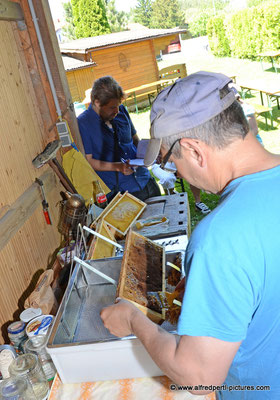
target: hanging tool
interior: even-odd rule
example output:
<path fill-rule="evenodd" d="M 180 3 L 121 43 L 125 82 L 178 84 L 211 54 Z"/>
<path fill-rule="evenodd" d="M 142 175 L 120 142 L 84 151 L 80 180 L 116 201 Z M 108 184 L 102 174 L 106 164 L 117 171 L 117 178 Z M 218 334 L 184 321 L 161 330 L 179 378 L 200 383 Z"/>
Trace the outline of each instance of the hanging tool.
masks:
<path fill-rule="evenodd" d="M 77 194 L 77 191 L 68 177 L 65 172 L 63 168 L 58 161 L 56 157 L 56 153 L 60 148 L 62 144 L 60 140 L 54 140 L 47 145 L 43 151 L 32 160 L 33 167 L 39 168 L 48 163 L 50 167 L 51 167 L 59 178 L 62 184 L 66 190 L 73 194 L 73 193 Z"/>
<path fill-rule="evenodd" d="M 41 192 L 41 194 L 43 199 L 42 203 L 44 216 L 45 216 L 46 223 L 49 225 L 52 225 L 52 223 L 50 215 L 48 210 L 49 206 L 46 200 L 45 192 L 43 186 L 43 181 L 37 178 L 36 177 L 35 182 L 39 185 Z"/>

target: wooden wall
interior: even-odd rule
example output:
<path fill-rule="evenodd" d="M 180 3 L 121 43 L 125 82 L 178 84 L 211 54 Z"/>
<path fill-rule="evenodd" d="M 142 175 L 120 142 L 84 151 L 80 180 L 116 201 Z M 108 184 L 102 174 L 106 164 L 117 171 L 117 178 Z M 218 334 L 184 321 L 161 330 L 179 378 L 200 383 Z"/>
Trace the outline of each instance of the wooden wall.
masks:
<path fill-rule="evenodd" d="M 25 300 L 33 289 L 41 273 L 52 264 L 53 258 L 60 244 L 61 238 L 57 228 L 59 213 L 58 201 L 61 200 L 60 191 L 64 190 L 53 171 L 47 164 L 37 170 L 32 164 L 32 159 L 42 152 L 48 142 L 58 137 L 56 130 L 57 115 L 31 15 L 27 0 L 18 0 L 23 18 L 19 24 L 5 19 L 6 9 L 1 10 L 0 23 L 0 107 L 1 111 L 0 126 L 0 247 L 0 344 L 7 342 L 7 324 L 18 319 Z M 35 0 L 34 5 L 60 104 L 63 116 L 68 122 L 78 145 L 80 140 L 75 115 L 70 106 L 72 101 L 66 79 L 48 4 L 45 0 Z M 35 178 L 40 178 L 44 182 L 45 190 L 53 225 L 47 225 L 42 210 L 42 196 Z"/>
<path fill-rule="evenodd" d="M 70 71 L 67 71 L 66 75 L 71 93 L 72 98 L 75 103 L 75 101 L 82 102 L 85 97 L 85 90 L 86 90 L 92 87 L 93 82 L 95 79 L 95 68 L 97 67 L 89 67 L 91 68 L 87 68 Z"/>
<path fill-rule="evenodd" d="M 172 43 L 171 42 L 175 41 L 179 41 L 179 35 L 177 34 L 173 34 L 175 35 L 166 36 L 157 38 L 153 40 L 155 51 L 156 56 L 160 55 L 161 51 L 164 52 L 167 48 L 168 45 Z"/>
<path fill-rule="evenodd" d="M 91 68 L 87 68 L 75 71 L 70 71 L 66 73 L 72 97 L 76 101 L 83 101 L 85 90 L 90 88 L 94 80 L 105 75 L 111 75 L 116 79 L 125 90 L 151 82 L 158 80 L 158 69 L 155 56 L 153 42 L 151 39 L 130 44 L 93 51 L 91 55 L 92 60 L 98 65 Z M 72 57 L 77 57 L 73 53 Z M 90 55 L 87 56 L 89 60 Z"/>
<path fill-rule="evenodd" d="M 0 305 L 0 326 L 14 319 L 13 314 L 20 308 L 22 310 L 23 297 L 19 308 L 19 301 L 38 269 L 46 269 L 52 256 L 53 251 L 60 244 L 60 238 L 56 226 L 58 219 L 58 209 L 56 205 L 60 197 L 59 192 L 60 186 L 48 166 L 36 170 L 32 165 L 32 159 L 42 150 L 43 125 L 34 111 L 37 107 L 27 68 L 17 46 L 14 34 L 17 34 L 15 27 L 11 22 L 0 21 L 0 40 L 1 44 L 0 61 L 0 105 L 1 109 L 0 130 L 1 139 L 0 154 L 0 238 Z M 46 184 L 46 193 L 54 226 L 46 225 L 42 210 L 40 192 L 34 183 L 35 177 L 41 177 L 45 172 L 52 185 Z M 10 216 L 15 210 L 14 205 L 24 192 L 28 198 L 26 202 L 36 203 L 37 207 L 19 209 L 15 218 Z M 12 226 L 8 222 L 13 221 Z"/>

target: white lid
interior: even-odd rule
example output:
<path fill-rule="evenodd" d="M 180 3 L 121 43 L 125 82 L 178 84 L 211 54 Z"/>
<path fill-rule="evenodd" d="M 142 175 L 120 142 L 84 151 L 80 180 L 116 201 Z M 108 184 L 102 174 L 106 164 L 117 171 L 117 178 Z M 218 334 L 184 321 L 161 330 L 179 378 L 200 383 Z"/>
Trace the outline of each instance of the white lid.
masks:
<path fill-rule="evenodd" d="M 26 323 L 30 321 L 34 318 L 40 316 L 42 314 L 42 310 L 39 308 L 29 308 L 25 310 L 20 314 L 20 320 Z"/>

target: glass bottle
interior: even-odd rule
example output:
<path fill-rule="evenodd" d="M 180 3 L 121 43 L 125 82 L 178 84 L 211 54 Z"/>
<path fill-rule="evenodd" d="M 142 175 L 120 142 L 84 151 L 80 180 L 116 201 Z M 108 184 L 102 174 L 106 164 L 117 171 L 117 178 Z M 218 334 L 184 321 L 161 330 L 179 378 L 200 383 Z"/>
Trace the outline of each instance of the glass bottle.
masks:
<path fill-rule="evenodd" d="M 9 367 L 9 370 L 11 377 L 21 377 L 26 379 L 30 384 L 37 400 L 43 400 L 47 399 L 48 394 L 49 386 L 48 382 L 39 363 L 38 358 L 35 354 L 28 353 L 21 355 L 13 361 Z"/>
<path fill-rule="evenodd" d="M 27 380 L 21 377 L 14 377 L 6 379 L 5 378 L 2 382 L 1 380 L 0 389 L 0 399 L 3 400 L 36 400 L 34 393 Z"/>
<path fill-rule="evenodd" d="M 96 205 L 101 208 L 104 209 L 108 204 L 107 198 L 105 193 L 101 186 L 100 182 L 97 180 L 95 181 L 93 181 L 93 195 L 95 202 Z"/>
<path fill-rule="evenodd" d="M 47 341 L 48 337 L 45 335 L 38 335 L 28 339 L 25 343 L 24 347 L 24 351 L 25 353 L 29 353 L 36 354 L 41 365 L 44 373 L 48 381 L 54 380 L 53 379 L 56 373 L 56 370 L 51 358 L 51 356 L 47 353 L 46 349 Z"/>

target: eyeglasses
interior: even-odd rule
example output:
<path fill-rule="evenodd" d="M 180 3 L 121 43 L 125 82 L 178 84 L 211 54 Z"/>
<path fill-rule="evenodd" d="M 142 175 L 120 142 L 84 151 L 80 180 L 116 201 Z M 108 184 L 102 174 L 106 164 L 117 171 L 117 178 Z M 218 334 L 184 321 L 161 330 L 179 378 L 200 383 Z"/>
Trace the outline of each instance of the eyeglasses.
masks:
<path fill-rule="evenodd" d="M 166 165 L 172 153 L 172 151 L 176 143 L 181 140 L 181 138 L 176 140 L 175 140 L 166 154 L 163 158 L 160 166 L 163 169 L 165 169 L 165 165 Z"/>

